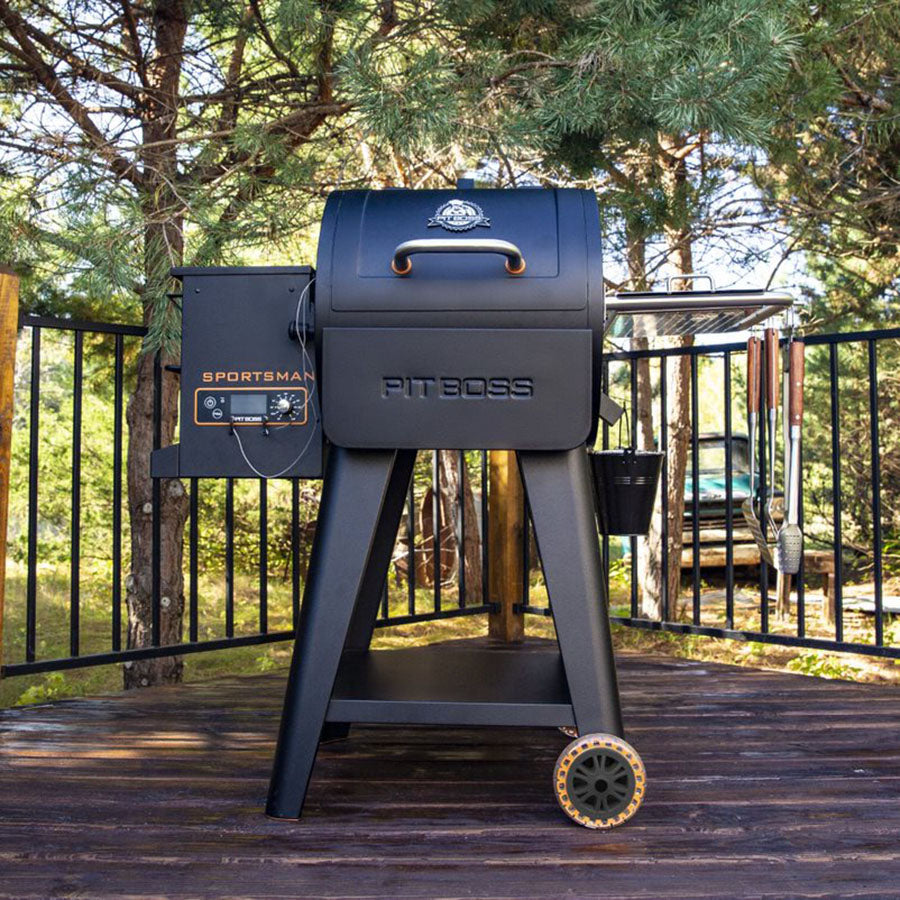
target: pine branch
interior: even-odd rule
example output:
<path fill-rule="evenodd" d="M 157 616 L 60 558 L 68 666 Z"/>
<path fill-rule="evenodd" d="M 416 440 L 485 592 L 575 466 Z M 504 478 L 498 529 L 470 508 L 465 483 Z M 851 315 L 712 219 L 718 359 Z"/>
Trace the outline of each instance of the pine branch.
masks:
<path fill-rule="evenodd" d="M 111 42 L 103 40 L 99 37 L 99 33 L 107 33 L 114 28 L 118 21 L 117 19 L 106 19 L 89 30 L 83 29 L 75 16 L 74 7 L 70 4 L 65 4 L 64 8 L 69 9 L 72 18 L 64 18 L 60 13 L 51 3 L 44 0 L 30 0 L 42 14 L 60 26 L 53 34 L 76 35 L 83 40 L 86 44 L 96 48 L 111 58 L 118 59 L 130 64 L 132 60 L 123 50 L 123 45 L 118 42 Z"/>
<path fill-rule="evenodd" d="M 222 108 L 217 125 L 217 131 L 221 132 L 234 129 L 236 124 L 241 101 L 240 96 L 236 93 L 235 88 L 238 84 L 243 67 L 245 50 L 248 37 L 249 27 L 256 15 L 252 5 L 248 5 L 235 38 L 224 83 Z"/>
<path fill-rule="evenodd" d="M 258 0 L 249 0 L 249 5 L 258 24 L 263 39 L 277 60 L 281 62 L 294 77 L 298 78 L 302 77 L 293 60 L 282 52 L 270 32 L 261 11 Z"/>
<path fill-rule="evenodd" d="M 558 60 L 550 58 L 551 59 L 540 59 L 522 63 L 510 67 L 503 72 L 495 76 L 490 79 L 490 85 L 495 88 L 513 76 L 525 72 L 534 72 L 539 70 L 556 68 L 563 69 L 569 69 L 578 64 L 568 60 Z"/>
<path fill-rule="evenodd" d="M 854 80 L 848 71 L 840 62 L 831 48 L 826 46 L 822 48 L 826 57 L 832 64 L 843 82 L 860 106 L 866 109 L 887 112 L 892 109 L 892 104 L 878 97 L 866 90 Z"/>
<path fill-rule="evenodd" d="M 394 28 L 399 24 L 399 20 L 393 0 L 383 0 L 379 4 L 379 16 L 380 22 L 379 27 L 374 34 L 381 38 L 387 37 Z"/>
<path fill-rule="evenodd" d="M 142 181 L 132 162 L 118 154 L 110 145 L 83 105 L 62 85 L 53 67 L 45 61 L 37 47 L 30 39 L 21 17 L 10 8 L 6 0 L 0 0 L 0 17 L 18 45 L 16 55 L 33 68 L 36 80 L 56 101 L 61 108 L 80 129 L 89 142 L 109 166 L 116 176 L 138 187 Z"/>
<path fill-rule="evenodd" d="M 13 23 L 35 42 L 43 47 L 58 61 L 66 63 L 71 69 L 74 78 L 83 78 L 115 91 L 131 100 L 137 100 L 141 94 L 138 88 L 101 69 L 78 56 L 74 51 L 50 35 L 33 26 L 7 5 L 6 0 L 0 0 L 0 16 L 12 33 Z"/>
<path fill-rule="evenodd" d="M 346 103 L 324 103 L 312 102 L 265 126 L 261 130 L 266 138 L 285 138 L 287 149 L 293 149 L 307 141 L 319 126 L 330 117 L 344 115 L 351 107 Z M 179 177 L 179 181 L 196 185 L 207 185 L 217 180 L 226 174 L 251 164 L 259 156 L 259 151 L 236 151 L 232 149 L 218 161 L 212 164 L 188 170 Z"/>
<path fill-rule="evenodd" d="M 121 0 L 121 5 L 123 12 L 123 21 L 125 28 L 126 42 L 130 44 L 131 56 L 134 61 L 135 70 L 143 86 L 147 87 L 149 83 L 147 76 L 146 66 L 136 19 L 134 15 L 134 8 L 130 0 Z"/>
<path fill-rule="evenodd" d="M 239 81 L 223 86 L 220 90 L 198 93 L 185 93 L 180 96 L 179 103 L 182 107 L 195 103 L 203 103 L 206 107 L 232 101 L 241 102 L 255 94 L 260 97 L 270 97 L 274 92 L 281 96 L 290 91 L 298 92 L 303 88 L 307 88 L 315 82 L 315 76 L 305 75 L 298 79 L 288 73 L 271 73 L 258 78 Z"/>

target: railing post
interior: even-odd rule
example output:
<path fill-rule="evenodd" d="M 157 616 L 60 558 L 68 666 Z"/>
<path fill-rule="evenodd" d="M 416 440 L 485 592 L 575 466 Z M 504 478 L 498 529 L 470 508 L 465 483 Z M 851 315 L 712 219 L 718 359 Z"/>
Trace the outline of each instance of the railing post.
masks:
<path fill-rule="evenodd" d="M 13 423 L 15 358 L 18 323 L 19 278 L 10 270 L 0 267 L 0 662 L 2 660 L 6 551 L 11 459 L 11 438 Z"/>
<path fill-rule="evenodd" d="M 490 451 L 490 466 L 488 531 L 489 561 L 489 600 L 496 605 L 497 611 L 489 614 L 489 638 L 509 643 L 523 641 L 525 632 L 524 615 L 518 607 L 527 574 L 523 570 L 525 530 L 524 511 L 524 493 L 515 453 L 511 451 Z"/>

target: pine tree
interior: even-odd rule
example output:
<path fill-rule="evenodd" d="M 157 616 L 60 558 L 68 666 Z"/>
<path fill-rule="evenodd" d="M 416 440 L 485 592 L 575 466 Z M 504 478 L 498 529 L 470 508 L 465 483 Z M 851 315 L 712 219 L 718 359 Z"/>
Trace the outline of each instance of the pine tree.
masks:
<path fill-rule="evenodd" d="M 900 17 L 898 4 L 853 1 L 795 8 L 794 29 L 803 36 L 787 89 L 779 97 L 770 165 L 757 170 L 758 180 L 768 194 L 773 210 L 782 218 L 793 248 L 806 253 L 811 273 L 828 286 L 827 297 L 812 297 L 810 315 L 818 328 L 879 326 L 896 320 L 898 309 L 897 293 L 900 256 Z"/>
<path fill-rule="evenodd" d="M 497 183 L 515 183 L 525 172 L 540 182 L 593 185 L 609 218 L 621 224 L 634 281 L 648 282 L 662 260 L 648 264 L 644 248 L 662 236 L 675 269 L 690 268 L 695 237 L 716 227 L 708 212 L 724 173 L 736 165 L 732 146 L 766 146 L 772 125 L 772 95 L 786 76 L 794 44 L 788 22 L 794 4 L 761 0 L 449 0 L 443 3 L 285 0 L 263 7 L 258 0 L 238 3 L 174 0 L 0 0 L 0 99 L 7 112 L 0 129 L 0 253 L 33 271 L 29 301 L 59 306 L 62 296 L 43 287 L 55 281 L 98 307 L 110 296 L 149 326 L 147 348 L 175 361 L 178 311 L 166 298 L 170 265 L 225 263 L 248 251 L 272 258 L 316 221 L 320 196 L 335 187 L 372 182 L 416 187 L 451 183 L 459 171 L 486 159 L 497 166 Z M 131 645 L 146 642 L 150 605 L 150 525 L 142 511 L 150 496 L 152 359 L 144 354 L 129 409 L 129 505 L 132 515 L 132 572 L 128 587 Z M 182 485 L 172 481 L 163 488 L 164 592 L 171 602 L 163 616 L 163 642 L 180 638 L 182 601 L 181 542 L 186 505 Z M 671 511 L 680 509 L 686 445 L 684 371 L 673 381 L 670 467 Z M 132 666 L 128 683 L 179 677 L 180 663 L 161 661 Z M 176 384 L 167 375 L 163 401 L 163 440 L 171 440 L 176 418 Z M 680 558 L 680 523 L 670 522 L 673 562 Z"/>
<path fill-rule="evenodd" d="M 466 49 L 461 83 L 474 88 L 457 131 L 475 138 L 469 143 L 505 162 L 512 181 L 516 170 L 531 172 L 544 182 L 595 186 L 604 212 L 619 223 L 632 287 L 645 287 L 664 263 L 677 275 L 693 271 L 695 240 L 721 230 L 725 213 L 717 220 L 714 208 L 726 179 L 743 163 L 739 150 L 767 149 L 775 122 L 773 98 L 786 83 L 797 44 L 792 31 L 793 4 L 758 0 L 663 2 L 659 0 L 597 0 L 593 3 L 524 1 L 513 3 L 456 3 L 458 31 Z M 646 612 L 658 616 L 663 578 L 667 578 L 669 600 L 677 599 L 679 589 L 685 471 L 690 434 L 689 360 L 684 356 L 669 365 L 668 453 L 669 573 L 660 572 L 661 523 L 657 517 L 643 561 L 641 584 Z M 639 367 L 640 436 L 644 446 L 653 445 L 649 366 Z M 666 252 L 650 266 L 645 254 L 649 241 L 662 238 Z"/>
<path fill-rule="evenodd" d="M 343 172 L 347 159 L 355 160 L 358 135 L 351 114 L 360 101 L 351 72 L 372 55 L 392 56 L 404 74 L 430 68 L 429 10 L 416 3 L 283 0 L 277 3 L 168 0 L 0 0 L 0 104 L 0 253 L 28 274 L 25 303 L 66 311 L 66 294 L 78 295 L 82 307 L 126 309 L 150 330 L 128 408 L 128 503 L 131 516 L 131 570 L 126 581 L 129 647 L 149 642 L 151 615 L 151 517 L 144 512 L 152 498 L 149 461 L 153 432 L 153 351 L 162 351 L 162 364 L 177 362 L 178 310 L 167 298 L 171 265 L 228 263 L 239 250 L 273 253 L 298 230 L 316 221 L 319 196 L 356 174 Z M 182 483 L 168 480 L 162 487 L 162 594 L 170 599 L 162 611 L 161 643 L 179 642 L 183 607 L 182 536 L 188 504 Z M 127 687 L 180 678 L 181 662 L 176 658 L 135 663 L 124 672 Z M 162 401 L 162 443 L 173 440 L 177 411 L 177 381 L 166 373 Z M 65 284 L 65 292 L 46 289 L 53 284 Z"/>

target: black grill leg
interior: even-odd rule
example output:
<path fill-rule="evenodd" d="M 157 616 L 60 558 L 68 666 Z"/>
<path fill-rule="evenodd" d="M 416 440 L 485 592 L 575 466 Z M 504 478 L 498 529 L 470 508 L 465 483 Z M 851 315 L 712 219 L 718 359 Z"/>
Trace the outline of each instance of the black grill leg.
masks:
<path fill-rule="evenodd" d="M 300 815 L 341 656 L 357 597 L 360 593 L 369 562 L 374 535 L 385 504 L 397 454 L 393 451 L 357 451 L 333 447 L 328 459 L 319 514 L 290 671 L 266 810 L 269 816 L 294 819 Z"/>
<path fill-rule="evenodd" d="M 528 500 L 579 734 L 602 732 L 624 737 L 601 558 L 594 511 L 592 487 L 586 447 L 564 452 L 518 452 L 518 459 Z"/>
<path fill-rule="evenodd" d="M 346 642 L 346 649 L 367 650 L 371 641 L 377 617 L 402 514 L 406 505 L 408 490 L 417 454 L 416 450 L 398 450 L 396 457 L 367 567 Z"/>
<path fill-rule="evenodd" d="M 416 450 L 401 450 L 397 452 L 382 511 L 375 534 L 369 559 L 345 644 L 345 649 L 367 650 L 370 645 L 381 602 L 383 588 L 387 575 L 401 517 L 406 504 L 408 489 L 417 454 Z M 331 742 L 345 739 L 350 735 L 351 723 L 335 722 L 326 722 L 323 727 L 321 742 Z"/>

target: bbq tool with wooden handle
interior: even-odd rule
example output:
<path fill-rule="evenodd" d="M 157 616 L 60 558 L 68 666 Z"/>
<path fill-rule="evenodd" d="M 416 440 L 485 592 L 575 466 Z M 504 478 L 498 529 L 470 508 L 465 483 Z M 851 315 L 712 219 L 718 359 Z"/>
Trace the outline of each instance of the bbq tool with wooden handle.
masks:
<path fill-rule="evenodd" d="M 777 332 L 774 328 L 766 328 L 764 341 L 766 373 L 766 406 L 768 417 L 768 458 L 767 491 L 765 508 L 767 522 L 774 536 L 779 529 L 773 516 L 775 470 L 777 454 L 776 437 L 777 429 L 779 380 L 778 375 L 778 366 L 779 344 Z"/>
<path fill-rule="evenodd" d="M 800 453 L 802 424 L 805 357 L 805 344 L 801 341 L 792 341 L 790 348 L 790 383 L 789 398 L 790 410 L 789 414 L 790 430 L 790 461 L 789 472 L 786 480 L 788 496 L 785 524 L 778 533 L 776 548 L 776 563 L 778 570 L 786 574 L 797 574 L 802 559 L 803 535 L 799 527 Z"/>
<path fill-rule="evenodd" d="M 756 463 L 758 448 L 756 439 L 759 420 L 761 345 L 759 337 L 752 336 L 748 339 L 747 350 L 747 399 L 749 442 L 750 487 L 748 495 L 742 503 L 742 513 L 762 557 L 768 564 L 773 565 L 773 558 L 755 511 L 756 485 Z"/>

